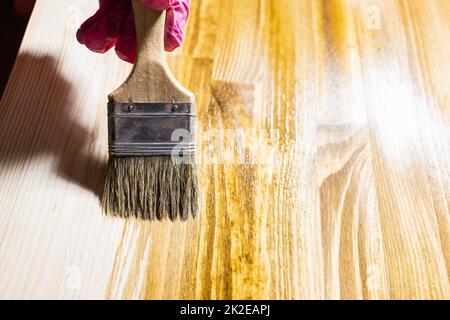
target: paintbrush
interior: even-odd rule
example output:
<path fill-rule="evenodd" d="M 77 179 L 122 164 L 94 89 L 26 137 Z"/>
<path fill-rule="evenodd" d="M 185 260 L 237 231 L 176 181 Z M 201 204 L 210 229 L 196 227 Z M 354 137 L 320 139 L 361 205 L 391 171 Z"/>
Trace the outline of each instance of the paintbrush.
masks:
<path fill-rule="evenodd" d="M 156 11 L 144 6 L 141 1 L 133 0 L 138 49 L 136 62 L 127 80 L 117 89 L 108 96 L 108 130 L 109 162 L 102 202 L 105 214 L 126 217 L 133 217 L 146 220 L 160 219 L 185 220 L 191 215 L 195 218 L 197 207 L 197 179 L 195 169 L 195 145 L 193 137 L 195 114 L 195 97 L 176 80 L 167 64 L 164 48 L 164 34 L 165 12 Z"/>

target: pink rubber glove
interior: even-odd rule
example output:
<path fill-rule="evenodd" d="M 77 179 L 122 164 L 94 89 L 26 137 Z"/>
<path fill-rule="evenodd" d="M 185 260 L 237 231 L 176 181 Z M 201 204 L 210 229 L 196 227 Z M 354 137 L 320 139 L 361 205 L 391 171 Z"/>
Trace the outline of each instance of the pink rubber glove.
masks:
<path fill-rule="evenodd" d="M 77 32 L 77 40 L 91 50 L 103 54 L 115 46 L 115 51 L 120 58 L 131 63 L 135 63 L 137 50 L 136 35 L 134 18 L 131 0 L 99 0 L 100 7 L 96 13 L 82 24 Z M 166 51 L 172 51 L 180 45 L 184 37 L 183 28 L 187 21 L 189 13 L 189 0 L 141 0 L 142 3 L 155 10 L 167 10 L 165 25 L 165 36 L 164 43 Z"/>

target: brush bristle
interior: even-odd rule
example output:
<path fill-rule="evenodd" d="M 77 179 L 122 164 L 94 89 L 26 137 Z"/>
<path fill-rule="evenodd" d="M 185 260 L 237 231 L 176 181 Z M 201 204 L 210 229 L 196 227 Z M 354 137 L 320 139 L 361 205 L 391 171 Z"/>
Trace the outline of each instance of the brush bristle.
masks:
<path fill-rule="evenodd" d="M 177 219 L 186 220 L 190 215 L 195 217 L 197 210 L 197 179 L 195 165 L 190 163 L 177 163 L 169 156 L 118 156 L 109 158 L 109 166 L 103 194 L 103 207 L 105 214 L 126 218 L 133 217 L 144 220 L 162 220 L 168 218 L 173 221 Z"/>

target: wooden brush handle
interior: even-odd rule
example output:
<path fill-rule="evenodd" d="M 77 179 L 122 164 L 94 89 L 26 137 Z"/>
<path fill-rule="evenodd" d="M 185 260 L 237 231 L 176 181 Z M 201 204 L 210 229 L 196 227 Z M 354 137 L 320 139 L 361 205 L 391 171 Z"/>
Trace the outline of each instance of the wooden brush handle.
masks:
<path fill-rule="evenodd" d="M 164 39 L 165 11 L 156 11 L 143 5 L 140 0 L 133 0 L 133 4 L 137 36 L 137 47 L 138 49 L 136 62 L 127 80 L 117 89 L 109 95 L 109 100 L 120 102 L 153 103 L 170 102 L 174 100 L 177 102 L 194 102 L 194 95 L 182 86 L 175 78 L 167 64 L 164 48 Z"/>

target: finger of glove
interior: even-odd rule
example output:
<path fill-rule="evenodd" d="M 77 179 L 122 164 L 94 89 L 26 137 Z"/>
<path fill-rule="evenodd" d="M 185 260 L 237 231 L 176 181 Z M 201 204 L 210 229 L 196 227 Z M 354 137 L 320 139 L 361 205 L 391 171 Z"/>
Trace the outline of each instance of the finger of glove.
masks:
<path fill-rule="evenodd" d="M 147 6 L 155 10 L 164 11 L 162 10 L 167 10 L 171 5 L 173 1 L 174 0 L 141 0 L 142 3 Z"/>
<path fill-rule="evenodd" d="M 170 52 L 174 50 L 181 45 L 184 38 L 184 33 L 183 29 L 188 19 L 189 15 L 189 0 L 172 0 L 171 6 L 167 10 L 165 25 L 165 50 Z"/>
<path fill-rule="evenodd" d="M 117 42 L 123 24 L 129 14 L 131 7 L 131 1 L 127 0 L 99 0 L 100 8 L 95 14 L 82 24 L 77 32 L 77 40 L 93 51 L 103 53 L 112 48 Z"/>
<path fill-rule="evenodd" d="M 121 29 L 120 35 L 118 38 L 115 48 L 116 54 L 123 60 L 131 63 L 135 63 L 136 59 L 137 51 L 137 45 L 135 25 L 134 15 L 132 10 L 130 10 L 128 15 Z"/>

